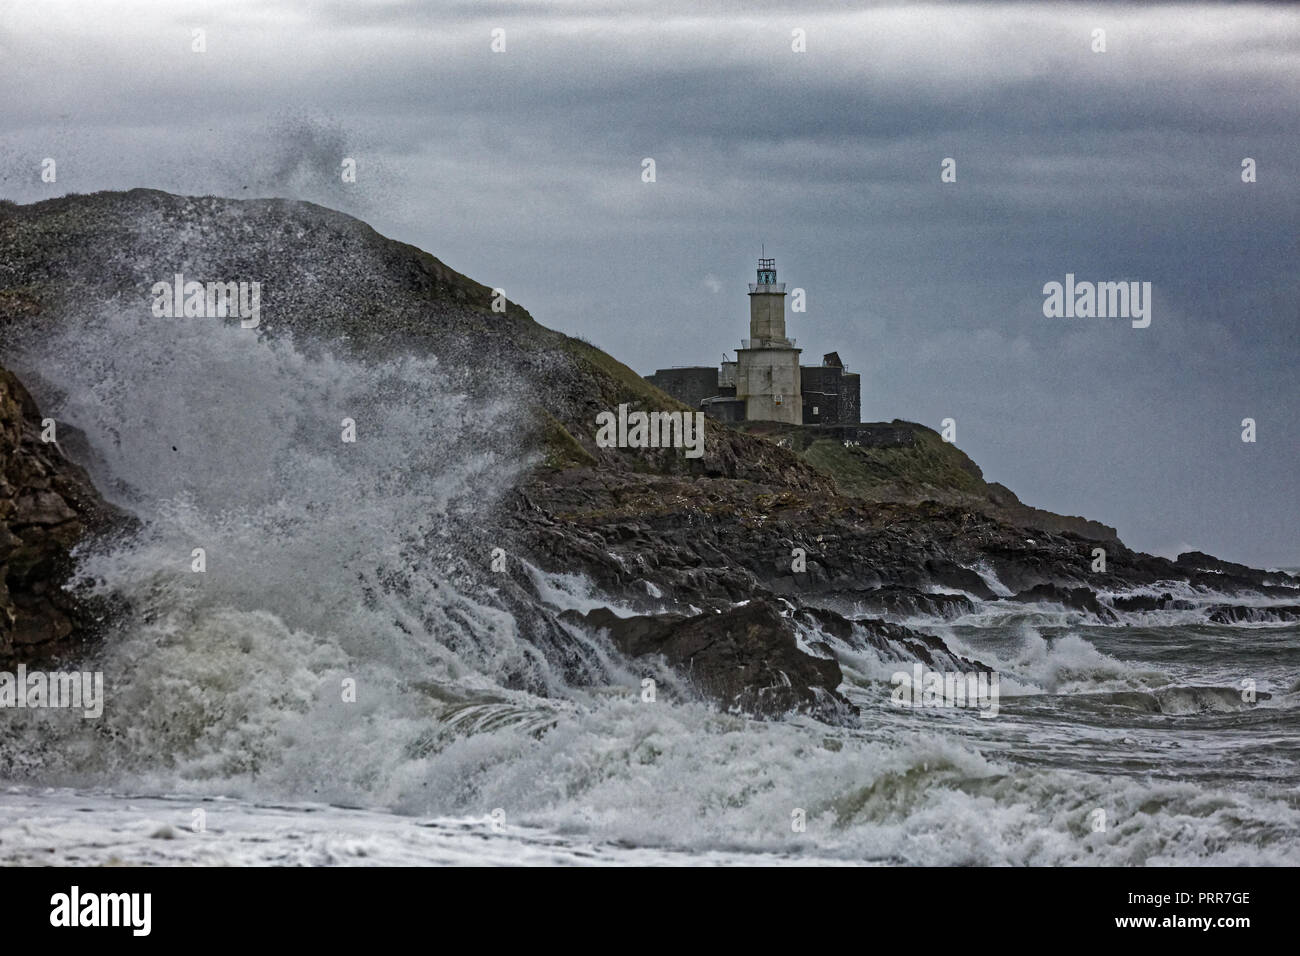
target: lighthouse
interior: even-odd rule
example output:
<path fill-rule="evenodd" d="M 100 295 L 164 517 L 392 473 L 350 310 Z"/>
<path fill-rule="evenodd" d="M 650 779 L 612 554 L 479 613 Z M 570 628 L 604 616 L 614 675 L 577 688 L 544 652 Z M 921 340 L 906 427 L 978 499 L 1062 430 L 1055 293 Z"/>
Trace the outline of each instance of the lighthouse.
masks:
<path fill-rule="evenodd" d="M 801 392 L 800 351 L 786 334 L 785 303 L 785 284 L 778 282 L 774 259 L 760 258 L 756 282 L 749 284 L 750 316 L 750 335 L 738 350 L 735 376 L 736 398 L 745 400 L 745 419 L 800 424 L 803 420 L 803 402 Z"/>
<path fill-rule="evenodd" d="M 820 366 L 800 366 L 801 351 L 786 333 L 785 284 L 777 281 L 775 259 L 760 258 L 756 282 L 749 284 L 750 317 L 749 338 L 743 339 L 733 362 L 724 355 L 721 366 L 674 366 L 645 377 L 651 384 L 713 420 L 730 423 L 761 422 L 819 426 L 857 425 L 860 421 L 860 375 L 847 370 L 838 352 L 826 353 Z"/>

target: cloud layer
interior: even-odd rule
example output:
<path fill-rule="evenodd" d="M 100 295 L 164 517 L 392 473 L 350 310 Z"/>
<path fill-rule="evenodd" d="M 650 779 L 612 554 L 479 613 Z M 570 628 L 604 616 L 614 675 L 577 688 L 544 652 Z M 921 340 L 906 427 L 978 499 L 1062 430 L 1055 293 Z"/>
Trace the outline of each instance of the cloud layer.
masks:
<path fill-rule="evenodd" d="M 809 362 L 834 349 L 862 374 L 865 419 L 958 420 L 958 445 L 1030 503 L 1114 523 L 1131 545 L 1164 553 L 1189 545 L 1254 563 L 1300 565 L 1297 477 L 1300 472 L 1300 279 L 1295 268 L 1300 232 L 1300 14 L 1288 7 L 982 5 L 869 7 L 837 3 L 566 2 L 184 4 L 106 0 L 0 11 L 0 195 L 24 201 L 75 191 L 145 185 L 192 193 L 299 196 L 348 210 L 524 303 L 543 324 L 586 336 L 638 369 L 716 362 L 746 334 L 746 286 L 763 242 L 785 281 L 808 290 L 809 311 L 790 321 Z M 1154 318 L 1147 330 L 1121 320 L 1044 318 L 1042 286 L 1071 272 L 1086 279 L 1151 281 Z M 344 185 L 337 172 L 343 156 L 357 159 L 358 183 Z M 39 181 L 41 158 L 58 158 L 58 183 Z M 1258 421 L 1258 443 L 1239 441 L 1244 417 Z M 940 183 L 942 158 L 957 160 L 957 182 Z M 1241 182 L 1242 158 L 1257 160 L 1258 183 Z M 642 158 L 656 159 L 656 183 L 641 182 Z M 194 28 L 204 29 L 207 53 L 190 52 Z M 505 53 L 491 52 L 491 30 L 505 30 Z M 807 53 L 791 51 L 793 30 L 805 31 Z M 1106 53 L 1093 53 L 1093 30 L 1105 29 Z"/>

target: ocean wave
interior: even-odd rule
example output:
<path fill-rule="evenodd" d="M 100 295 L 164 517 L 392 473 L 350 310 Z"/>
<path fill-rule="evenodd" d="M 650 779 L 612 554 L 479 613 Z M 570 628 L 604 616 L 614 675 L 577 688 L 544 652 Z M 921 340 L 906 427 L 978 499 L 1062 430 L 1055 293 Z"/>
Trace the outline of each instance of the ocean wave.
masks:
<path fill-rule="evenodd" d="M 757 723 L 698 703 L 653 662 L 623 662 L 595 637 L 508 598 L 512 580 L 543 610 L 610 605 L 584 579 L 523 566 L 494 577 L 484 516 L 521 473 L 511 409 L 470 400 L 453 374 L 432 360 L 403 357 L 363 360 L 214 323 L 153 324 L 111 311 L 89 326 L 48 329 L 24 354 L 41 373 L 46 407 L 86 437 L 98 486 L 142 520 L 138 532 L 82 551 L 81 581 L 125 597 L 129 609 L 89 664 L 104 671 L 109 705 L 99 721 L 60 711 L 10 711 L 0 773 L 31 785 L 103 788 L 95 806 L 122 828 L 101 838 L 135 860 L 200 844 L 141 835 L 147 823 L 116 794 L 181 794 L 240 807 L 227 830 L 254 829 L 268 802 L 383 808 L 388 814 L 352 817 L 302 809 L 277 825 L 281 855 L 295 833 L 315 849 L 298 859 L 337 863 L 355 851 L 406 860 L 397 848 L 419 820 L 477 818 L 501 807 L 522 845 L 604 855 L 617 846 L 676 853 L 938 864 L 1296 863 L 1300 812 L 1280 798 L 1021 765 L 999 739 L 926 732 L 880 703 L 861 728 L 828 727 L 805 718 Z M 802 613 L 797 623 L 806 647 L 826 646 L 872 692 L 904 663 L 921 662 L 944 669 L 995 668 L 1008 694 L 1158 693 L 1170 675 L 1107 655 L 1077 634 L 1048 638 L 1023 618 L 996 644 L 969 645 L 951 627 L 937 636 L 858 621 L 841 631 Z M 52 797 L 41 825 L 18 819 L 0 799 L 0 860 L 19 861 L 41 833 L 80 833 L 72 801 Z M 229 843 L 234 858 L 266 860 L 248 839 Z M 340 841 L 321 836 L 321 819 L 356 828 Z M 356 419 L 358 443 L 339 441 L 343 417 Z M 206 550 L 207 571 L 190 571 L 195 547 Z M 1088 821 L 1100 807 L 1112 822 L 1098 831 Z M 658 681 L 658 697 L 641 697 L 645 677 Z"/>

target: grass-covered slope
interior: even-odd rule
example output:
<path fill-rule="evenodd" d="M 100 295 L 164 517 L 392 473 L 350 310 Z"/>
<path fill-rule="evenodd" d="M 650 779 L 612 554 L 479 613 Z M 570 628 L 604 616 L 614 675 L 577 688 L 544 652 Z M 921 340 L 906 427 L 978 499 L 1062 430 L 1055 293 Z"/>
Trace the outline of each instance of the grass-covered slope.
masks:
<path fill-rule="evenodd" d="M 1054 531 L 1069 531 L 1094 540 L 1114 540 L 1116 535 L 1114 528 L 1083 518 L 1058 515 L 1025 505 L 1006 486 L 986 481 L 979 466 L 954 444 L 943 440 L 939 433 L 923 425 L 896 419 L 889 423 L 865 423 L 854 426 L 792 426 L 769 423 L 748 423 L 740 427 L 792 450 L 819 471 L 832 478 L 841 494 L 871 502 L 897 502 L 913 504 L 929 501 L 981 511 L 1021 526 Z"/>
<path fill-rule="evenodd" d="M 776 482 L 800 488 L 823 487 L 825 480 L 793 455 L 760 440 L 721 428 L 711 433 L 704 458 L 693 461 L 667 450 L 631 457 L 595 447 L 595 415 L 625 402 L 645 410 L 683 408 L 627 367 L 593 345 L 538 325 L 521 305 L 507 301 L 504 312 L 493 309 L 493 288 L 464 276 L 424 250 L 385 237 L 353 217 L 306 202 L 177 196 L 152 189 L 67 196 L 24 206 L 0 201 L 0 326 L 70 320 L 77 312 L 105 307 L 149 310 L 152 285 L 181 271 L 187 280 L 262 283 L 260 336 L 291 333 L 301 341 L 315 341 L 372 355 L 407 351 L 436 355 L 445 366 L 459 371 L 467 392 L 482 398 L 503 398 L 532 413 L 520 446 L 551 468 L 587 464 L 670 473 L 714 474 L 766 484 Z"/>
<path fill-rule="evenodd" d="M 589 343 L 543 327 L 517 302 L 494 311 L 492 287 L 466 277 L 424 250 L 382 236 L 359 219 L 309 203 L 274 199 L 239 200 L 178 196 L 150 189 L 65 196 L 24 206 L 0 201 L 0 364 L 3 364 L 3 326 L 71 320 L 77 312 L 105 307 L 149 310 L 152 285 L 181 271 L 189 281 L 258 281 L 262 287 L 262 326 L 253 334 L 293 336 L 371 355 L 407 351 L 436 355 L 446 366 L 460 371 L 467 392 L 485 398 L 504 397 L 529 415 L 520 447 L 549 469 L 588 467 L 669 475 L 722 477 L 752 483 L 754 497 L 776 492 L 824 496 L 836 493 L 869 502 L 939 503 L 983 510 L 1010 520 L 1098 537 L 1113 537 L 1113 530 L 1079 519 L 1064 519 L 1023 506 L 1007 489 L 985 482 L 977 465 L 930 429 L 899 420 L 852 429 L 709 425 L 704 458 L 692 461 L 671 450 L 628 453 L 595 447 L 595 415 L 624 403 L 644 410 L 685 408 L 619 361 Z"/>

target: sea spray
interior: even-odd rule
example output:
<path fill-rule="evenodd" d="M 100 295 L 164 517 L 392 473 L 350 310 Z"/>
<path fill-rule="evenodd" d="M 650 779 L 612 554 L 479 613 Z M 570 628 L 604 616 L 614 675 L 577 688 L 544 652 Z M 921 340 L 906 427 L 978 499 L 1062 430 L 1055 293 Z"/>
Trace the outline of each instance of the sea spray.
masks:
<path fill-rule="evenodd" d="M 562 696 L 567 685 L 509 612 L 494 602 L 485 562 L 478 566 L 479 524 L 528 462 L 513 453 L 520 422 L 506 403 L 470 402 L 433 358 L 402 356 L 370 361 L 322 347 L 303 348 L 290 338 L 261 339 L 231 324 L 158 322 L 134 312 L 109 309 L 24 342 L 12 364 L 38 370 L 47 410 L 85 436 L 94 479 L 105 495 L 143 522 L 128 539 L 83 549 L 80 581 L 126 598 L 132 611 L 103 643 L 103 667 L 115 692 L 102 735 L 92 742 L 71 727 L 63 732 L 87 742 L 59 758 L 52 723 L 31 724 L 34 751 L 65 768 L 170 768 L 205 779 L 249 773 L 347 780 L 349 764 L 361 775 L 378 773 L 371 762 L 394 759 L 369 736 L 387 724 L 398 733 L 387 743 L 400 754 L 410 742 L 408 730 L 457 699 L 496 699 L 530 707 L 537 693 Z M 341 441 L 338 422 L 348 416 L 357 423 L 357 442 Z M 205 553 L 204 573 L 193 573 L 190 555 L 198 547 Z M 341 686 L 353 680 L 355 701 L 343 701 Z M 284 769 L 300 759 L 302 774 Z"/>
<path fill-rule="evenodd" d="M 83 581 L 127 596 L 130 611 L 106 638 L 94 666 L 112 689 L 102 720 L 86 721 L 62 711 L 6 711 L 0 773 L 9 781 L 186 796 L 169 802 L 183 818 L 204 794 L 239 799 L 208 803 L 213 830 L 248 821 L 258 838 L 191 842 L 238 859 L 332 860 L 339 844 L 322 831 L 361 825 L 365 851 L 398 856 L 406 842 L 385 813 L 364 821 L 321 804 L 376 807 L 409 815 L 484 819 L 499 808 L 508 827 L 543 827 L 552 840 L 616 841 L 645 848 L 816 855 L 876 863 L 1295 863 L 1300 815 L 1285 797 L 1295 787 L 1293 754 L 1260 746 L 1259 722 L 1243 725 L 1255 755 L 1248 793 L 1233 781 L 1224 721 L 1258 721 L 1253 711 L 1212 715 L 1222 750 L 1207 760 L 1163 746 L 1169 717 L 1122 714 L 1124 741 L 1090 709 L 1075 709 L 1069 691 L 1110 679 L 1145 686 L 1145 674 L 1077 634 L 1070 641 L 991 628 L 987 645 L 1006 652 L 994 661 L 1006 687 L 1014 678 L 1056 691 L 1004 704 L 1004 719 L 985 722 L 968 709 L 937 715 L 889 706 L 888 667 L 917 660 L 903 648 L 860 654 L 861 671 L 832 636 L 807 623 L 806 642 L 834 647 L 863 718 L 861 728 L 829 728 L 806 719 L 758 723 L 693 701 L 664 678 L 652 703 L 638 695 L 647 662 L 619 662 L 591 636 L 570 628 L 571 650 L 605 672 L 605 686 L 576 685 L 539 649 L 527 624 L 493 594 L 483 518 L 527 466 L 514 455 L 519 430 L 511 408 L 472 402 L 447 368 L 424 357 L 366 357 L 322 344 L 259 336 L 232 323 L 174 322 L 110 310 L 86 323 L 48 324 L 10 362 L 32 383 L 45 410 L 82 433 L 96 485 L 143 523 L 129 538 L 86 547 L 80 555 Z M 67 833 L 94 816 L 99 833 L 140 830 L 128 800 L 81 794 L 44 801 Z M 520 564 L 542 600 L 580 606 L 603 601 L 589 585 Z M 0 819 L 3 853 L 35 853 L 27 822 Z M 1292 667 L 1291 645 L 1279 644 L 1254 667 Z M 1095 833 L 1086 822 L 1098 807 L 1106 808 L 1109 830 Z M 289 803 L 270 831 L 266 802 Z M 191 550 L 202 546 L 207 570 L 191 571 Z M 340 440 L 345 417 L 356 423 L 356 442 Z M 1025 706 L 1040 707 L 1045 730 L 1025 716 Z M 803 811 L 803 831 L 790 828 L 795 809 Z"/>

